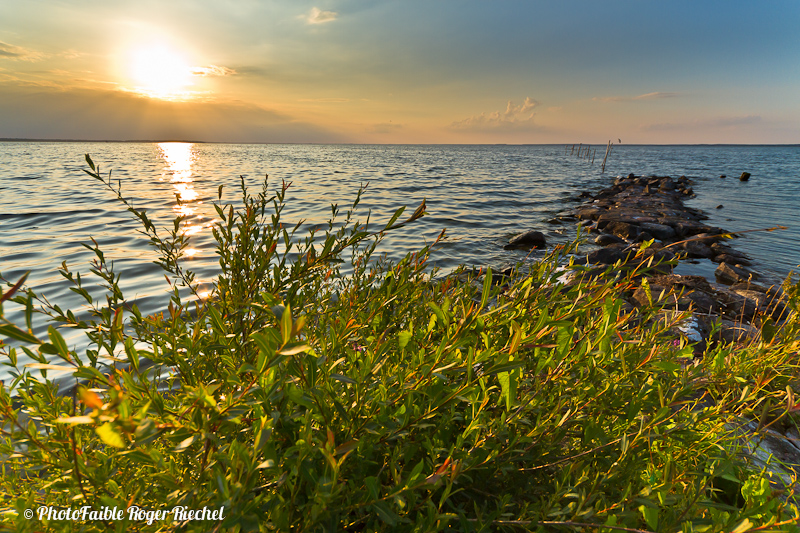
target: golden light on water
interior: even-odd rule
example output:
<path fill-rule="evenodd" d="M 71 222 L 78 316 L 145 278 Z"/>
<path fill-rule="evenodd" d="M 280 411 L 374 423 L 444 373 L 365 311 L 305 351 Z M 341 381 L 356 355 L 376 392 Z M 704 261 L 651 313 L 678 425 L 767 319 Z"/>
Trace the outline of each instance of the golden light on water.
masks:
<path fill-rule="evenodd" d="M 203 225 L 195 224 L 187 218 L 196 214 L 195 203 L 200 196 L 194 188 L 192 168 L 196 158 L 192 143 L 165 142 L 158 144 L 160 154 L 165 163 L 161 178 L 171 183 L 175 193 L 181 201 L 172 206 L 176 214 L 183 217 L 187 217 L 182 230 L 185 235 L 194 235 L 201 231 Z"/>

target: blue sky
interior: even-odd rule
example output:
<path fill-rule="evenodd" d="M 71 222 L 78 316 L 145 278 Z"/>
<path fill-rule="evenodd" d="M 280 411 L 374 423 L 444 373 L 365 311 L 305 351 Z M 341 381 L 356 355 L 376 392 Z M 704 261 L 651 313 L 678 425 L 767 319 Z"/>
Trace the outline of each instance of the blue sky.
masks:
<path fill-rule="evenodd" d="M 799 143 L 800 137 L 800 3 L 794 1 L 756 2 L 544 1 L 363 0 L 329 1 L 153 1 L 123 2 L 30 0 L 0 5 L 0 137 L 151 139 L 175 138 L 238 142 L 508 143 L 603 143 L 614 137 L 629 143 Z"/>

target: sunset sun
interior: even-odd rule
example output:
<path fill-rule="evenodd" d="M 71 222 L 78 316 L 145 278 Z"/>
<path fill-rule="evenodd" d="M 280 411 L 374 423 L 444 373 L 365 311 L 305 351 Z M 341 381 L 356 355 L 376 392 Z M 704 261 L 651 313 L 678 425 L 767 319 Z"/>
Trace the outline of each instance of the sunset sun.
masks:
<path fill-rule="evenodd" d="M 171 99 L 185 97 L 187 87 L 192 85 L 191 74 L 191 68 L 184 58 L 178 53 L 166 47 L 160 46 L 138 48 L 130 54 L 129 73 L 137 91 L 154 98 Z"/>

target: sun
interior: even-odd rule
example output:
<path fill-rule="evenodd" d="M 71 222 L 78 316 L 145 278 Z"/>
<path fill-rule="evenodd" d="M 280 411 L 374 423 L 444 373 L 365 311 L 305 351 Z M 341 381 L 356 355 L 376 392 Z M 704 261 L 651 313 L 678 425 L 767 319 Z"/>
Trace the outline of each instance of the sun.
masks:
<path fill-rule="evenodd" d="M 190 66 L 179 53 L 165 46 L 149 46 L 135 49 L 130 55 L 129 66 L 129 75 L 135 86 L 136 91 L 153 98 L 170 99 L 186 98 L 188 94 L 187 88 L 192 85 L 192 71 Z"/>

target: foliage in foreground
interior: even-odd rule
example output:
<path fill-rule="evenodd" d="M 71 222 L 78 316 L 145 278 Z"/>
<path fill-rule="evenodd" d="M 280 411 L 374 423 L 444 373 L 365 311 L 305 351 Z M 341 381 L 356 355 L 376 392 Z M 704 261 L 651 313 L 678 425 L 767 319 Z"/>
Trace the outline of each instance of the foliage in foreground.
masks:
<path fill-rule="evenodd" d="M 772 492 L 764 472 L 752 472 L 733 452 L 737 444 L 726 423 L 739 416 L 790 419 L 797 376 L 797 316 L 767 339 L 742 347 L 718 345 L 699 362 L 673 332 L 680 314 L 662 314 L 656 305 L 648 316 L 626 314 L 620 296 L 636 273 L 612 272 L 568 286 L 557 282 L 563 250 L 514 277 L 455 275 L 435 280 L 426 269 L 429 247 L 392 265 L 372 254 L 384 233 L 424 215 L 424 204 L 403 224 L 399 212 L 377 233 L 354 221 L 356 205 L 322 235 L 299 236 L 281 222 L 286 185 L 270 198 L 265 191 L 253 198 L 244 191 L 243 208 L 218 207 L 217 239 L 221 273 L 209 298 L 198 299 L 193 277 L 179 261 L 187 244 L 177 220 L 170 236 L 162 240 L 147 215 L 126 203 L 161 254 L 160 264 L 173 276 L 172 300 L 166 313 L 144 316 L 125 300 L 113 270 L 96 244 L 92 273 L 108 294 L 102 302 L 90 296 L 83 278 L 63 266 L 62 272 L 91 309 L 90 317 L 63 310 L 16 284 L 1 299 L 33 309 L 37 300 L 53 321 L 46 340 L 4 320 L 0 332 L 9 341 L 0 352 L 15 379 L 0 389 L 3 517 L 7 529 L 18 531 L 173 531 L 419 531 L 572 530 L 743 531 L 766 528 L 796 531 L 791 495 Z M 176 506 L 226 508 L 223 522 L 26 521 L 23 511 L 43 506 L 124 508 L 133 505 L 158 511 Z M 59 328 L 84 329 L 90 346 L 81 354 L 66 345 Z M 52 377 L 71 373 L 81 384 L 60 396 Z M 20 351 L 39 362 L 19 367 Z M 113 190 L 90 161 L 92 175 Z M 343 259 L 350 267 L 349 276 L 339 275 Z M 797 310 L 797 287 L 792 287 L 792 307 Z"/>

